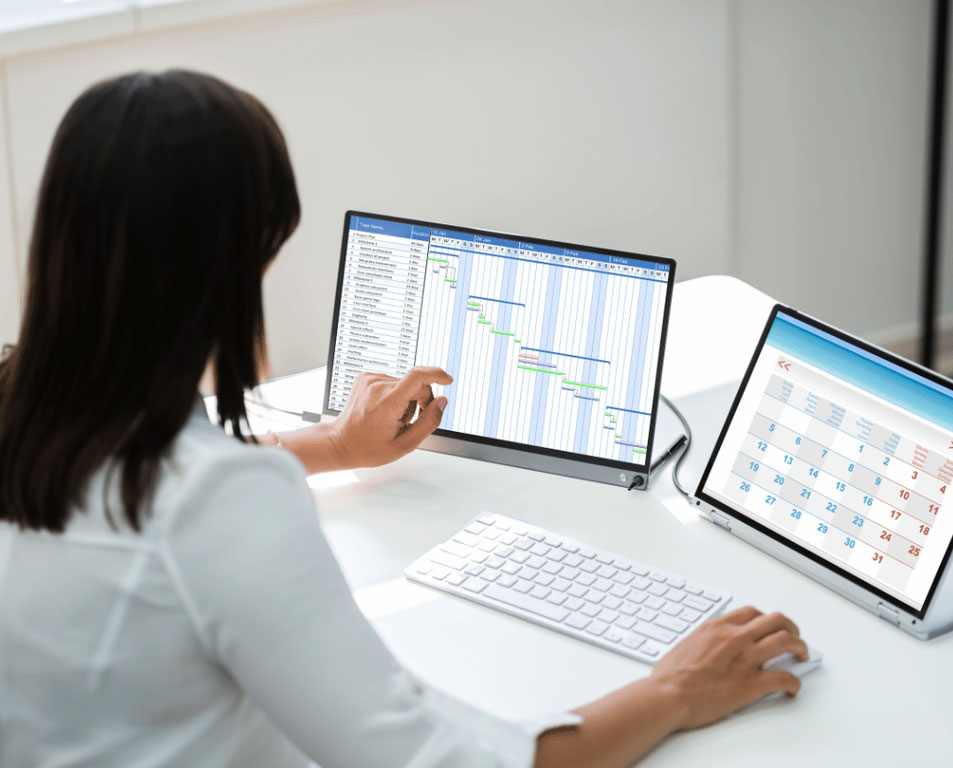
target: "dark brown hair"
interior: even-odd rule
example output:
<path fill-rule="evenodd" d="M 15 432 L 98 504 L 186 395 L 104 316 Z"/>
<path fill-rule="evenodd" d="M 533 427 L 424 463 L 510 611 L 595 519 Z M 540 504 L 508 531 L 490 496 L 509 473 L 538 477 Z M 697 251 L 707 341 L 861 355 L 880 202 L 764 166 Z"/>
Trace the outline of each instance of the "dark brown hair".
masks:
<path fill-rule="evenodd" d="M 31 529 L 64 530 L 73 510 L 81 505 L 91 475 L 107 464 L 120 472 L 123 515 L 137 531 L 154 492 L 163 459 L 194 406 L 199 380 L 209 360 L 213 363 L 219 421 L 241 439 L 245 388 L 255 386 L 264 349 L 261 282 L 264 270 L 296 227 L 300 212 L 294 177 L 283 137 L 272 115 L 257 99 L 213 77 L 185 70 L 158 74 L 135 73 L 93 85 L 72 104 L 57 130 L 41 183 L 29 256 L 29 280 L 19 342 L 12 356 L 0 366 L 0 518 Z"/>

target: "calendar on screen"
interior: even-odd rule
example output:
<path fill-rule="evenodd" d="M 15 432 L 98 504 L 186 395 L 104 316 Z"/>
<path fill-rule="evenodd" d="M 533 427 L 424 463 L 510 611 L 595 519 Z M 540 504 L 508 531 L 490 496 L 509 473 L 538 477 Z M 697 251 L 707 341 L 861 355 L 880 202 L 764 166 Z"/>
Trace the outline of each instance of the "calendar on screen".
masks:
<path fill-rule="evenodd" d="M 953 391 L 942 382 L 900 365 L 883 355 L 779 310 L 764 339 L 703 482 L 703 493 L 768 529 L 918 611 L 924 608 L 945 560 L 953 533 L 953 472 Z"/>

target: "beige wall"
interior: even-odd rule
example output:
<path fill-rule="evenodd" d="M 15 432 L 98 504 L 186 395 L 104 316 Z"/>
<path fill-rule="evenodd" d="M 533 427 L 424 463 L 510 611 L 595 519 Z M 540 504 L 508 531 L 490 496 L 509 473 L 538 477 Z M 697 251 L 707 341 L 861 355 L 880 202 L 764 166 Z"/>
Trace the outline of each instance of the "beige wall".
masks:
<path fill-rule="evenodd" d="M 915 332 L 921 255 L 930 0 L 604 0 L 583 3 L 566 0 L 342 0 L 333 3 L 202 23 L 16 56 L 7 61 L 9 144 L 19 232 L 15 249 L 6 168 L 0 170 L 0 338 L 13 334 L 14 254 L 23 255 L 39 175 L 54 127 L 72 98 L 92 80 L 131 69 L 189 66 L 214 72 L 257 93 L 274 109 L 289 138 L 304 205 L 303 224 L 266 281 L 267 317 L 276 372 L 290 372 L 324 362 L 343 213 L 349 207 L 480 226 L 675 257 L 681 278 L 724 271 L 846 328 L 888 343 Z M 946 237 L 947 264 L 953 262 L 953 237 Z M 952 280 L 944 303 L 953 310 Z"/>
<path fill-rule="evenodd" d="M 6 120 L 7 116 L 6 106 L 5 75 L 2 62 L 0 65 L 0 346 L 6 343 L 13 343 L 16 339 L 19 327 L 20 301 L 21 260 L 18 250 L 18 242 L 14 232 L 16 217 L 12 204 L 10 182 L 11 177 L 7 152 Z"/>

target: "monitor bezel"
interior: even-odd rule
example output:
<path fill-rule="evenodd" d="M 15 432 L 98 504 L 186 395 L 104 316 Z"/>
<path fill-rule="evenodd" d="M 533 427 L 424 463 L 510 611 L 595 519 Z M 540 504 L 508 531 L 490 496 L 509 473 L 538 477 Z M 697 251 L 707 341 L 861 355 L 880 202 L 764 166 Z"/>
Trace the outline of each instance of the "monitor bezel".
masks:
<path fill-rule="evenodd" d="M 659 346 L 647 447 L 643 463 L 627 462 L 551 449 L 439 428 L 433 434 L 438 440 L 431 439 L 425 447 L 438 452 L 469 456 L 492 461 L 492 455 L 457 450 L 453 443 L 507 449 L 508 463 L 518 463 L 518 453 L 525 453 L 533 457 L 526 468 L 615 484 L 627 484 L 631 479 L 617 479 L 614 473 L 603 477 L 601 473 L 593 473 L 592 468 L 597 467 L 625 471 L 645 478 L 642 487 L 647 487 L 658 417 L 661 383 L 676 268 L 676 262 L 669 258 L 491 230 L 353 210 L 349 210 L 345 213 L 329 348 L 323 414 L 336 417 L 341 411 L 330 407 L 330 390 L 341 305 L 348 239 L 352 217 L 368 217 L 392 222 L 516 240 L 544 246 L 586 251 L 643 262 L 663 264 L 669 267 Z M 559 460 L 558 468 L 551 469 L 540 468 L 539 457 L 547 457 Z M 565 462 L 573 462 L 585 465 L 576 472 Z"/>
<path fill-rule="evenodd" d="M 920 620 L 924 619 L 953 552 L 953 538 L 949 543 L 920 609 L 887 592 L 768 527 L 746 512 L 706 493 L 705 489 L 709 476 L 768 337 L 777 316 L 782 313 L 855 346 L 884 360 L 925 378 L 948 389 L 953 396 L 953 381 L 917 364 L 783 304 L 776 304 L 772 309 L 728 413 L 695 492 L 696 498 L 779 543 L 786 548 L 820 566 L 832 574 L 846 580 Z"/>

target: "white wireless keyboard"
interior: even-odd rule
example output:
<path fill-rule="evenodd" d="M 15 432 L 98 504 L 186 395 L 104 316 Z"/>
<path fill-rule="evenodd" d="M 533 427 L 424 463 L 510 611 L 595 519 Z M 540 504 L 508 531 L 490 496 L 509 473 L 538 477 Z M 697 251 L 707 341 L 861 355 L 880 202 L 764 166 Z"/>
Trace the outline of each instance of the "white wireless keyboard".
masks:
<path fill-rule="evenodd" d="M 483 514 L 411 565 L 405 573 L 410 580 L 458 595 L 642 661 L 654 664 L 675 644 L 704 621 L 719 613 L 732 598 L 728 593 L 686 580 L 679 576 L 603 550 L 596 549 L 529 524 L 497 514 Z"/>

